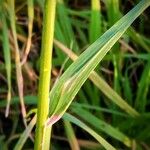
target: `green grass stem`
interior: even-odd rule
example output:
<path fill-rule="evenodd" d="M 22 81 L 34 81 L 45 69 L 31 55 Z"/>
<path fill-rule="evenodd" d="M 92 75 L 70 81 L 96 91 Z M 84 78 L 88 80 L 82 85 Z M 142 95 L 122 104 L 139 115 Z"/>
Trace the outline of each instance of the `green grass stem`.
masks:
<path fill-rule="evenodd" d="M 54 30 L 54 26 L 55 14 L 56 4 L 56 0 L 47 0 L 45 1 L 44 10 L 44 19 L 43 23 L 42 42 L 41 54 L 40 63 L 40 75 L 39 79 L 38 98 L 38 102 L 37 121 L 36 132 L 35 141 L 35 145 L 34 149 L 37 150 L 42 150 L 40 149 L 46 150 L 50 149 L 49 148 L 50 137 L 51 127 L 47 128 L 45 128 L 45 121 L 47 120 L 49 111 L 49 99 L 50 81 L 51 75 L 52 55 L 53 42 Z"/>

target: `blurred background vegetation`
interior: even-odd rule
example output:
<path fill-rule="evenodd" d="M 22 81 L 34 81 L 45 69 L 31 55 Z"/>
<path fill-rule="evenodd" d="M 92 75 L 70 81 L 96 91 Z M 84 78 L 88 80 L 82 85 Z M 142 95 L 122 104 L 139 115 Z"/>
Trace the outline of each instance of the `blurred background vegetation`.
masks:
<path fill-rule="evenodd" d="M 110 87 L 102 87 L 96 86 L 89 80 L 87 80 L 75 98 L 75 99 L 67 111 L 72 114 L 85 123 L 91 128 L 104 137 L 111 144 L 118 149 L 146 150 L 150 150 L 150 115 L 149 111 L 150 107 L 150 92 L 149 88 L 150 82 L 150 30 L 150 11 L 148 8 L 132 25 L 117 43 L 113 47 L 111 51 L 107 54 L 95 70 L 101 78 L 105 80 Z M 0 0 L 0 78 L 0 150 L 13 149 L 25 127 L 23 117 L 37 107 L 37 91 L 38 83 L 41 42 L 42 22 L 44 0 L 30 0 L 26 1 L 20 0 L 15 1 L 14 11 L 6 0 Z M 103 0 L 99 1 L 93 0 L 89 1 L 85 0 L 58 0 L 57 4 L 55 24 L 55 35 L 53 55 L 53 63 L 51 88 L 55 82 L 72 62 L 73 53 L 79 55 L 92 43 L 106 31 L 118 20 L 139 2 L 139 0 Z M 62 119 L 54 125 L 52 133 L 52 150 L 67 150 L 71 149 L 74 150 L 78 149 L 89 150 L 104 149 L 88 133 L 77 126 L 70 124 Z M 131 116 L 117 106 L 112 100 L 117 98 L 125 101 L 134 109 L 141 115 L 137 117 Z M 34 142 L 30 137 L 25 144 L 23 149 L 33 149 Z M 79 147 L 72 149 L 70 138 L 74 135 Z M 109 93 L 116 91 L 119 97 L 108 95 L 107 90 Z M 16 54 L 20 58 L 16 60 Z M 34 138 L 34 129 L 32 134 Z M 21 100 L 21 108 L 19 100 Z M 26 119 L 29 121 L 30 117 Z"/>

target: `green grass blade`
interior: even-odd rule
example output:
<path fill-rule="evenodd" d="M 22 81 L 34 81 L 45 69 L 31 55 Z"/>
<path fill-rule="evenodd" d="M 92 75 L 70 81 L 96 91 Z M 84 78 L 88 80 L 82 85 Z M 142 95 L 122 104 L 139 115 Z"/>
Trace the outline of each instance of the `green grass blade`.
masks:
<path fill-rule="evenodd" d="M 92 74 L 91 72 L 90 78 L 96 86 L 100 88 L 103 93 L 117 105 L 122 109 L 132 116 L 133 117 L 135 117 L 139 115 L 139 113 L 133 108 L 123 99 L 122 100 L 121 96 L 118 95 L 117 92 L 114 91 L 107 83 L 94 72 Z"/>
<path fill-rule="evenodd" d="M 23 90 L 23 82 L 22 69 L 20 61 L 20 53 L 17 37 L 16 25 L 15 12 L 15 0 L 8 0 L 8 11 L 10 19 L 10 24 L 12 32 L 13 37 L 14 39 L 15 55 L 15 61 L 16 69 L 17 83 L 19 96 L 20 98 L 21 110 L 24 121 L 25 126 L 26 125 L 26 121 L 25 119 L 26 113 L 25 104 L 24 106 Z"/>
<path fill-rule="evenodd" d="M 32 130 L 36 123 L 36 120 L 37 116 L 35 115 L 30 122 L 27 127 L 21 135 L 19 139 L 14 148 L 14 150 L 22 150 L 23 146 L 24 145 Z"/>
<path fill-rule="evenodd" d="M 28 55 L 30 51 L 32 40 L 32 31 L 33 27 L 34 13 L 34 1 L 33 0 L 29 0 L 27 1 L 28 7 L 28 35 L 26 47 L 22 60 L 22 62 L 20 63 L 24 64 L 26 62 Z"/>
<path fill-rule="evenodd" d="M 144 111 L 145 113 L 147 97 L 149 85 L 150 69 L 150 61 L 148 61 L 147 64 L 144 69 L 141 76 L 140 80 L 138 84 L 137 94 L 135 102 L 135 108 L 141 112 L 143 113 Z"/>
<path fill-rule="evenodd" d="M 140 34 L 136 32 L 133 28 L 129 28 L 127 31 L 127 33 L 131 38 L 131 39 L 137 43 L 144 49 L 148 52 L 150 51 L 150 48 L 149 47 L 145 42 Z"/>
<path fill-rule="evenodd" d="M 2 41 L 3 49 L 5 64 L 7 76 L 7 83 L 8 87 L 7 98 L 7 104 L 6 109 L 5 116 L 8 117 L 10 104 L 11 98 L 11 60 L 10 51 L 9 38 L 8 29 L 5 16 L 4 15 L 2 12 L 2 10 L 4 9 L 0 8 L 1 9 L 0 12 L 0 17 L 2 25 Z M 1 3 L 1 8 L 3 6 Z"/>
<path fill-rule="evenodd" d="M 120 53 L 121 52 L 120 49 L 118 41 L 113 47 L 112 49 L 112 53 L 111 54 L 113 59 L 114 73 L 114 82 L 113 80 L 114 84 L 113 82 L 114 90 L 118 93 L 120 94 L 121 89 L 120 88 L 120 61 L 121 56 Z M 108 24 L 110 28 L 113 24 L 114 25 L 115 22 L 119 20 L 120 17 L 119 16 L 120 13 L 119 8 L 119 1 L 117 0 L 108 0 L 110 1 L 106 1 L 107 12 L 108 20 Z M 113 108 L 114 106 L 114 109 L 116 109 L 114 104 Z M 113 118 L 115 118 L 114 116 Z"/>
<path fill-rule="evenodd" d="M 102 31 L 101 26 L 101 21 L 102 17 L 101 19 L 100 4 L 100 0 L 91 0 L 91 9 L 92 7 L 91 12 L 90 22 L 89 33 L 89 39 L 90 43 L 93 43 L 101 34 L 101 29 Z"/>
<path fill-rule="evenodd" d="M 106 2 L 107 12 L 109 26 L 111 26 L 120 18 L 119 9 L 119 0 L 107 0 L 109 1 L 104 1 Z"/>
<path fill-rule="evenodd" d="M 75 16 L 80 17 L 84 19 L 88 19 L 90 14 L 90 10 L 75 10 L 68 8 L 67 10 L 69 14 Z"/>
<path fill-rule="evenodd" d="M 77 140 L 72 126 L 70 122 L 66 120 L 64 120 L 64 125 L 66 133 L 67 136 L 70 144 L 71 150 L 80 150 L 80 148 Z"/>
<path fill-rule="evenodd" d="M 78 59 L 69 67 L 54 86 L 50 93 L 50 98 L 51 102 L 50 103 L 53 107 L 50 111 L 50 117 L 47 122 L 48 124 L 52 124 L 56 122 L 64 113 L 71 103 L 73 99 L 83 84 L 89 76 L 90 74 L 111 48 L 116 42 L 123 34 L 135 19 L 150 5 L 150 1 L 148 0 L 143 0 L 138 4 L 127 14 L 121 19 L 111 28 L 104 34 L 91 45 L 86 51 L 82 53 Z"/>
<path fill-rule="evenodd" d="M 106 81 L 99 76 L 94 70 L 90 75 L 89 78 L 94 84 L 99 89 L 112 101 L 117 105 L 124 110 L 129 114 L 134 117 L 139 115 L 134 108 L 133 108 L 126 103 L 126 101 L 119 96 L 116 91 L 115 91 L 108 85 Z M 71 59 L 75 61 L 78 57 L 75 53 L 66 47 L 61 43 L 56 40 L 54 40 L 54 44 L 70 57 Z"/>
<path fill-rule="evenodd" d="M 131 140 L 123 133 L 109 124 L 99 118 L 95 117 L 93 114 L 88 111 L 84 110 L 83 108 L 75 107 L 71 107 L 71 110 L 90 125 L 93 127 L 95 127 L 98 131 L 102 131 L 114 138 L 120 141 L 124 144 L 129 147 L 131 147 Z"/>
<path fill-rule="evenodd" d="M 66 46 L 67 44 L 67 42 L 64 36 L 64 32 L 63 34 L 61 27 L 60 29 L 60 24 L 56 18 L 55 27 L 55 35 L 54 33 L 55 38 L 58 38 L 61 42 L 62 40 L 62 44 L 63 42 Z M 54 60 L 53 59 L 53 63 L 56 65 L 54 66 L 60 65 L 61 65 L 61 64 L 65 59 L 65 55 L 58 50 L 60 49 L 55 48 L 55 50 L 57 57 L 58 61 L 57 59 L 56 64 Z"/>
<path fill-rule="evenodd" d="M 63 1 L 64 0 L 58 0 L 57 5 L 57 21 L 58 21 L 64 37 L 67 43 L 66 43 L 70 48 L 71 43 L 74 45 L 72 46 L 75 51 L 79 50 L 78 49 L 78 46 L 74 35 L 70 19 L 68 16 L 67 8 L 66 7 Z M 55 32 L 57 32 L 56 30 Z"/>
<path fill-rule="evenodd" d="M 127 74 L 126 74 L 123 81 L 123 87 L 124 95 L 126 98 L 129 104 L 132 105 L 133 103 L 132 104 L 133 96 L 132 91 L 129 78 Z"/>
<path fill-rule="evenodd" d="M 119 12 L 119 4 L 118 6 L 119 1 L 117 0 L 111 0 L 107 1 L 102 1 L 105 3 L 108 10 L 108 19 L 111 20 L 109 24 L 110 24 L 110 26 L 114 24 L 114 20 L 116 20 L 121 17 L 123 16 L 121 12 Z M 148 46 L 145 42 L 141 35 L 131 27 L 127 30 L 127 34 L 130 38 L 131 36 L 131 38 L 134 42 L 138 44 L 144 49 L 148 52 L 150 51 L 150 50 Z M 115 13 L 114 17 L 112 17 L 112 11 L 115 12 Z"/>
<path fill-rule="evenodd" d="M 127 118 L 130 118 L 130 116 L 126 114 L 119 111 L 113 110 L 114 109 L 104 108 L 99 106 L 95 106 L 88 104 L 73 102 L 72 102 L 71 106 L 74 107 L 79 107 L 87 109 L 93 111 L 107 113 L 111 115 L 116 115 Z"/>
<path fill-rule="evenodd" d="M 71 115 L 67 113 L 65 113 L 65 115 L 63 117 L 64 119 L 69 121 L 75 124 L 80 127 L 86 131 L 91 135 L 100 143 L 101 143 L 102 146 L 107 150 L 117 150 L 115 148 L 106 141 L 104 140 L 106 139 L 104 139 L 93 130 L 85 124 L 78 119 Z"/>
<path fill-rule="evenodd" d="M 101 0 L 91 0 L 91 11 L 89 23 L 89 43 L 92 44 L 95 40 L 99 39 L 97 38 L 102 35 L 102 23 L 101 6 Z M 96 87 L 94 85 L 92 92 L 91 89 L 92 87 L 89 81 L 86 81 L 85 85 L 84 83 L 84 87 L 87 92 L 87 96 L 92 100 L 92 104 L 97 105 L 98 105 L 99 101 L 100 101 L 100 97 L 99 95 L 100 93 Z M 99 66 L 96 68 L 100 68 Z M 96 93 L 97 91 L 97 95 Z"/>
<path fill-rule="evenodd" d="M 57 3 L 56 12 L 57 18 L 55 24 L 55 38 L 59 39 L 60 41 L 69 47 L 73 47 L 76 52 L 78 49 L 77 41 L 76 41 L 72 26 L 71 21 L 71 20 L 68 15 L 67 7 L 66 7 L 64 2 L 62 1 L 64 0 L 58 0 Z M 58 60 L 54 61 L 53 62 L 55 66 L 60 66 L 65 59 L 65 55 L 61 52 L 60 52 L 58 48 L 55 47 L 55 51 L 57 59 Z"/>

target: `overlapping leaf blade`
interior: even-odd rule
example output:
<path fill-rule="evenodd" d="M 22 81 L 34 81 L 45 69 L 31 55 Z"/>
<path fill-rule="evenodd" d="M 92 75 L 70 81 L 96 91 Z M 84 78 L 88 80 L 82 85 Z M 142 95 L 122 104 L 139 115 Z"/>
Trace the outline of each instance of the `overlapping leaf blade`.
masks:
<path fill-rule="evenodd" d="M 133 117 L 135 117 L 139 115 L 137 111 L 136 113 L 136 110 L 129 105 L 128 104 L 125 100 L 120 97 L 118 93 L 109 86 L 106 81 L 99 76 L 94 70 L 90 75 L 89 78 L 94 84 L 97 88 L 101 90 L 103 93 L 104 94 L 113 102 L 128 113 L 130 115 Z M 54 40 L 55 45 L 68 55 L 71 59 L 75 61 L 78 57 L 74 52 L 63 45 L 63 44 L 56 40 Z M 92 99 L 95 99 L 95 97 L 92 97 Z M 92 90 L 91 92 L 93 92 Z"/>
<path fill-rule="evenodd" d="M 50 119 L 48 120 L 48 124 L 52 124 L 56 122 L 64 113 L 71 103 L 73 99 L 83 84 L 89 76 L 92 71 L 94 70 L 97 65 L 103 58 L 111 48 L 116 42 L 123 34 L 136 18 L 150 5 L 150 1 L 148 0 L 143 0 L 133 8 L 130 12 L 123 17 L 113 26 L 104 34 L 93 43 L 86 51 L 82 53 L 78 59 L 72 64 L 60 78 L 54 86 L 50 93 L 50 105 L 53 106 L 50 110 Z"/>

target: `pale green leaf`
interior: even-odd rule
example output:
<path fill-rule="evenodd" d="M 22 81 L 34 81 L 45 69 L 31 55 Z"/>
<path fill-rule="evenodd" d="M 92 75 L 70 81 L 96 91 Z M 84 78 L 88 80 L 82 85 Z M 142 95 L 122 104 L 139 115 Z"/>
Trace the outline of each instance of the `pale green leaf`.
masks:
<path fill-rule="evenodd" d="M 86 50 L 80 56 L 65 72 L 60 78 L 57 82 L 52 89 L 50 93 L 50 106 L 54 106 L 50 108 L 50 119 L 48 120 L 48 124 L 52 124 L 56 122 L 64 113 L 71 103 L 73 99 L 83 84 L 89 76 L 90 74 L 111 48 L 116 42 L 123 34 L 135 19 L 150 5 L 150 1 L 148 0 L 143 0 L 138 4 L 128 13 L 123 17 L 113 26 L 104 34 L 99 38 Z"/>

